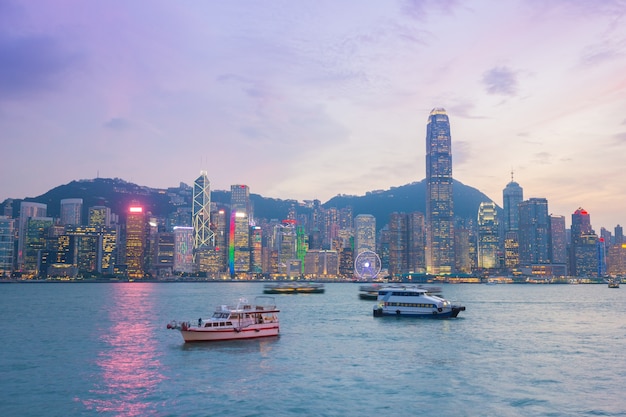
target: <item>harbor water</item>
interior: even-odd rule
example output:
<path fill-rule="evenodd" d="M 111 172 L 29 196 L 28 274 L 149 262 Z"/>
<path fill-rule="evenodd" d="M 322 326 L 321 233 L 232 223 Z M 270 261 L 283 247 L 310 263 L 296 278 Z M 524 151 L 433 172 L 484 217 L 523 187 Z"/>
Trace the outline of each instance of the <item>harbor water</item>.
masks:
<path fill-rule="evenodd" d="M 0 367 L 0 416 L 7 416 L 339 416 L 626 416 L 624 385 L 626 378 L 626 289 L 610 289 L 605 285 L 443 285 L 443 296 L 467 306 L 457 319 L 437 320 L 371 316 L 374 302 L 358 299 L 358 283 L 329 283 L 324 294 L 275 295 L 280 312 L 281 334 L 276 338 L 229 342 L 185 344 L 178 332 L 165 329 L 168 321 L 207 319 L 218 304 L 233 304 L 241 295 L 251 299 L 263 292 L 263 282 L 222 283 L 0 284 L 0 317 L 2 321 Z"/>

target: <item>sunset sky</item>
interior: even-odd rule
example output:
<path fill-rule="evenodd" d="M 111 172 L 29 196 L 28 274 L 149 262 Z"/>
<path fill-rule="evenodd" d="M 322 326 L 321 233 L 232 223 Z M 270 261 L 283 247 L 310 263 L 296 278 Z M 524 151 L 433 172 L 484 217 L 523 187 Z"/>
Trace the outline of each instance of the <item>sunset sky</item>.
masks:
<path fill-rule="evenodd" d="M 425 140 L 427 116 L 433 107 L 445 107 L 451 122 L 454 178 L 485 193 L 501 206 L 503 189 L 513 176 L 524 189 L 524 198 L 547 197 L 551 214 L 565 215 L 568 228 L 574 211 L 581 206 L 589 212 L 594 230 L 626 223 L 626 1 L 551 0 L 501 1 L 422 0 L 402 1 L 166 1 L 66 0 L 23 2 L 0 0 L 0 199 L 33 197 L 76 179 L 117 178 L 158 189 L 192 183 L 202 170 L 207 170 L 212 189 L 225 190 L 232 184 L 248 184 L 252 193 L 274 198 L 325 201 L 340 193 L 358 195 L 422 180 L 425 176 Z"/>

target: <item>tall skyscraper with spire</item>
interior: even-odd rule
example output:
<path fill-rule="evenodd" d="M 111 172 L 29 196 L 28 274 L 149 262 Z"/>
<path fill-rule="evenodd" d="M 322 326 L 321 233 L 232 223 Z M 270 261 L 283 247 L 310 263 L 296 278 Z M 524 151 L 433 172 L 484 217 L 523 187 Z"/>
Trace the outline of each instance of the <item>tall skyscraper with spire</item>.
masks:
<path fill-rule="evenodd" d="M 450 125 L 445 109 L 441 108 L 434 108 L 430 113 L 427 126 L 426 147 L 426 263 L 428 273 L 437 274 L 451 273 L 455 270 L 453 191 L 452 164 Z"/>
<path fill-rule="evenodd" d="M 206 171 L 201 171 L 200 176 L 194 181 L 192 209 L 193 245 L 194 253 L 200 250 L 208 248 L 212 243 L 213 237 L 213 233 L 210 227 L 210 209 L 211 205 L 210 200 L 210 184 Z"/>
<path fill-rule="evenodd" d="M 508 183 L 503 191 L 503 224 L 505 233 L 514 230 L 518 230 L 519 226 L 519 205 L 523 200 L 523 188 L 518 183 L 513 180 L 513 172 L 511 172 L 511 182 Z"/>

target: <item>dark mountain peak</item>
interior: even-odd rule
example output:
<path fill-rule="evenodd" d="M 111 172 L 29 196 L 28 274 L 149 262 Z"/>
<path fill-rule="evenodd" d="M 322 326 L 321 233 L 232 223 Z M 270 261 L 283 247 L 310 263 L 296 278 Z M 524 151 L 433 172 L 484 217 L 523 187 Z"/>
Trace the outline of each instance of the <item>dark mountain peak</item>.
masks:
<path fill-rule="evenodd" d="M 124 220 L 128 207 L 132 204 L 143 205 L 146 210 L 157 216 L 167 216 L 181 206 L 191 206 L 192 195 L 191 188 L 183 183 L 178 187 L 158 189 L 138 185 L 119 178 L 97 178 L 76 180 L 54 188 L 40 196 L 21 200 L 12 199 L 13 217 L 19 216 L 19 206 L 21 201 L 30 201 L 48 204 L 48 216 L 59 217 L 60 201 L 67 198 L 83 198 L 84 215 L 86 219 L 88 207 L 105 205 Z M 392 187 L 387 190 L 373 190 L 361 196 L 339 194 L 321 205 L 325 208 L 339 208 L 352 207 L 353 215 L 370 214 L 376 216 L 378 229 L 388 223 L 389 215 L 394 212 L 425 212 L 426 181 L 422 180 L 405 185 Z M 299 212 L 308 212 L 312 208 L 292 199 L 286 200 L 266 197 L 256 194 L 251 194 L 256 219 L 285 219 L 291 207 L 297 207 Z M 492 200 L 476 189 L 455 180 L 453 186 L 455 217 L 476 219 L 479 203 Z M 211 201 L 226 207 L 230 201 L 230 191 L 212 190 Z M 7 201 L 1 204 L 3 210 Z"/>

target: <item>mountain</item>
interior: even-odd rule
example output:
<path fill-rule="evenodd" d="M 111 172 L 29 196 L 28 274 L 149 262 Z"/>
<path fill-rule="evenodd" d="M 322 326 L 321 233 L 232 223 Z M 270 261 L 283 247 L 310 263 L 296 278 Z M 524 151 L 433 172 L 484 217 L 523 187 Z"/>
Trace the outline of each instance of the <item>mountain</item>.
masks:
<path fill-rule="evenodd" d="M 103 205 L 111 208 L 112 212 L 124 219 L 127 207 L 132 204 L 139 204 L 157 216 L 166 216 L 180 207 L 191 207 L 192 197 L 192 188 L 183 184 L 179 187 L 164 189 L 157 189 L 141 186 L 118 179 L 97 178 L 93 179 L 74 181 L 54 188 L 40 196 L 21 200 L 14 199 L 12 203 L 13 217 L 18 217 L 20 201 L 27 201 L 43 203 L 48 204 L 48 216 L 59 217 L 60 201 L 67 198 L 83 198 L 84 219 L 90 206 Z M 388 223 L 389 215 L 394 212 L 411 212 L 416 211 L 425 212 L 426 182 L 422 180 L 417 182 L 384 190 L 371 191 L 362 196 L 338 195 L 321 205 L 325 208 L 337 208 L 352 207 L 354 216 L 361 214 L 371 214 L 376 217 L 378 229 Z M 295 200 L 286 200 L 264 197 L 257 194 L 251 194 L 251 200 L 254 206 L 255 219 L 285 219 L 291 207 L 296 207 L 298 213 L 310 213 L 312 208 L 301 204 Z M 455 180 L 453 186 L 455 216 L 465 219 L 476 219 L 479 203 L 492 200 L 478 190 Z M 211 201 L 226 207 L 230 200 L 230 191 L 214 190 L 211 194 Z M 0 205 L 3 212 L 10 199 Z"/>

